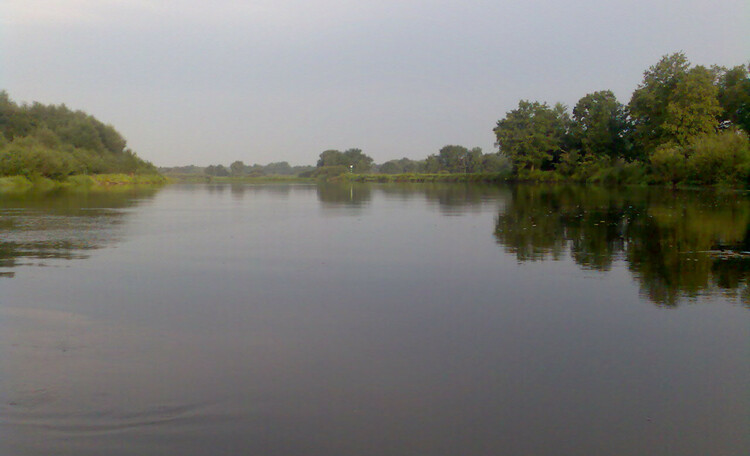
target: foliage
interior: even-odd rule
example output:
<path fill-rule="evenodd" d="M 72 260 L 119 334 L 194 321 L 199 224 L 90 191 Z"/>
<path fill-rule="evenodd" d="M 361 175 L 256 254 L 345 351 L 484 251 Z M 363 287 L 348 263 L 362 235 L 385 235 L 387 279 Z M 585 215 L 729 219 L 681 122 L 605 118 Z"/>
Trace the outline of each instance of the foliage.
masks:
<path fill-rule="evenodd" d="M 687 160 L 683 148 L 671 143 L 667 143 L 660 146 L 654 151 L 650 158 L 652 170 L 652 176 L 656 182 L 674 184 L 683 181 L 687 176 Z"/>
<path fill-rule="evenodd" d="M 533 171 L 539 169 L 550 169 L 553 162 L 557 160 L 563 152 L 564 143 L 570 124 L 570 120 L 564 106 L 558 103 L 554 108 L 550 108 L 546 103 L 532 102 L 521 100 L 517 109 L 508 112 L 505 118 L 497 122 L 497 126 L 494 130 L 500 152 L 510 159 L 516 171 L 526 170 Z"/>
<path fill-rule="evenodd" d="M 102 186 L 123 185 L 160 185 L 166 183 L 166 178 L 158 174 L 119 174 L 99 174 L 91 176 L 90 177 L 94 184 Z"/>
<path fill-rule="evenodd" d="M 342 166 L 351 170 L 356 173 L 369 172 L 373 163 L 373 159 L 362 152 L 360 149 L 353 148 L 342 152 L 335 150 L 326 150 L 320 154 L 320 158 L 317 163 L 317 167 L 331 167 Z"/>
<path fill-rule="evenodd" d="M 210 165 L 206 167 L 204 172 L 208 176 L 226 177 L 230 175 L 230 171 L 222 165 L 220 164 L 218 165 Z"/>
<path fill-rule="evenodd" d="M 716 134 L 706 135 L 695 139 L 686 149 L 687 160 L 686 165 L 692 181 L 703 184 L 715 184 L 719 183 L 728 184 L 746 183 L 750 174 L 750 143 L 746 134 L 736 130 L 729 130 Z"/>
<path fill-rule="evenodd" d="M 634 126 L 636 145 L 647 155 L 663 144 L 670 143 L 685 145 L 695 136 L 711 132 L 718 126 L 718 120 L 721 110 L 718 100 L 718 89 L 714 84 L 714 73 L 701 66 L 691 68 L 686 57 L 682 52 L 663 57 L 659 62 L 644 73 L 644 80 L 634 92 L 630 102 L 630 113 Z"/>
<path fill-rule="evenodd" d="M 713 83 L 713 74 L 703 66 L 698 66 L 689 70 L 678 82 L 666 108 L 666 114 L 663 129 L 671 139 L 680 144 L 686 144 L 694 137 L 716 131 L 718 124 L 718 117 L 721 112 L 721 108 L 718 101 L 718 89 Z"/>
<path fill-rule="evenodd" d="M 76 173 L 156 173 L 154 165 L 142 160 L 126 147 L 126 142 L 114 128 L 81 111 L 72 111 L 64 105 L 45 105 L 38 103 L 20 106 L 12 102 L 5 91 L 0 91 L 0 162 L 0 175 L 42 176 L 59 180 Z"/>
<path fill-rule="evenodd" d="M 350 172 L 350 167 L 343 165 L 335 165 L 333 166 L 320 166 L 311 171 L 306 173 L 300 174 L 300 177 L 307 177 L 325 180 L 338 177 L 342 175 Z"/>
<path fill-rule="evenodd" d="M 244 175 L 245 173 L 245 166 L 243 162 L 241 161 L 236 161 L 230 164 L 230 172 L 229 170 L 230 175 L 234 177 L 238 177 Z"/>
<path fill-rule="evenodd" d="M 626 136 L 629 128 L 625 106 L 618 102 L 614 94 L 609 89 L 588 94 L 579 100 L 572 112 L 573 123 L 571 139 L 580 149 L 582 155 L 587 156 L 615 158 L 628 156 L 630 148 Z"/>
<path fill-rule="evenodd" d="M 717 133 L 712 133 L 694 137 L 687 145 L 665 144 L 657 148 L 651 156 L 652 177 L 656 182 L 676 184 L 681 183 L 694 183 L 707 185 L 720 184 L 726 184 L 735 185 L 747 182 L 750 175 L 750 141 L 745 133 L 735 128 Z"/>
<path fill-rule="evenodd" d="M 468 174 L 462 173 L 414 173 L 392 174 L 345 174 L 340 176 L 342 180 L 356 182 L 393 183 L 427 183 L 434 182 L 457 183 L 496 183 L 508 181 L 510 174 L 509 169 L 508 172 L 480 173 L 472 173 Z"/>
<path fill-rule="evenodd" d="M 634 129 L 634 141 L 639 148 L 644 151 L 650 151 L 671 139 L 664 128 L 667 115 L 667 109 L 678 83 L 686 75 L 690 65 L 684 53 L 676 53 L 671 55 L 662 57 L 660 61 L 645 71 L 643 81 L 633 93 L 629 105 L 629 110 Z"/>
<path fill-rule="evenodd" d="M 516 179 L 549 182 L 560 180 L 579 182 L 619 183 L 708 184 L 748 184 L 747 141 L 747 131 L 750 120 L 750 80 L 747 66 L 742 65 L 729 69 L 717 67 L 692 66 L 683 52 L 665 56 L 644 72 L 643 81 L 634 92 L 627 107 L 619 103 L 611 91 L 605 90 L 590 93 L 580 99 L 569 116 L 564 106 L 558 103 L 553 109 L 544 103 L 521 100 L 517 109 L 508 112 L 494 129 L 500 153 L 509 159 Z"/>
<path fill-rule="evenodd" d="M 404 158 L 397 160 L 391 160 L 384 163 L 378 167 L 378 172 L 386 174 L 391 174 L 412 173 L 417 172 L 424 167 L 424 161 L 415 161 L 404 157 Z"/>
<path fill-rule="evenodd" d="M 718 73 L 718 100 L 722 109 L 721 120 L 733 124 L 750 134 L 750 79 L 749 74 L 750 64 L 748 65 L 739 65 L 727 70 L 724 68 L 715 68 L 715 72 Z"/>

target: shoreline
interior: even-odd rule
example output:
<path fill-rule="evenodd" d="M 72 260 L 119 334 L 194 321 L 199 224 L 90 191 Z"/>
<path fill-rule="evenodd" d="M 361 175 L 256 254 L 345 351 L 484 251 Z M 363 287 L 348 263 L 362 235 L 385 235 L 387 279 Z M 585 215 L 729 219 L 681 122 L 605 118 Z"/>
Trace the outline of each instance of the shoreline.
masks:
<path fill-rule="evenodd" d="M 14 176 L 4 176 L 0 177 L 0 190 L 42 189 L 45 190 L 51 190 L 63 188 L 79 189 L 94 188 L 104 188 L 114 186 L 146 186 L 163 185 L 167 183 L 167 179 L 163 176 L 158 174 L 99 174 L 95 175 L 77 175 L 69 176 L 62 180 L 55 180 L 39 176 L 30 178 L 18 175 Z"/>

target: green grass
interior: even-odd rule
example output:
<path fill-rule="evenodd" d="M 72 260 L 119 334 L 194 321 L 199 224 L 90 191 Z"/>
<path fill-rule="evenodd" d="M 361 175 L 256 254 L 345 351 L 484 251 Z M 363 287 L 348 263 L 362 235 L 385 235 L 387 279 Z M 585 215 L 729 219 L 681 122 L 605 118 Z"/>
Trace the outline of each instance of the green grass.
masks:
<path fill-rule="evenodd" d="M 0 188 L 7 190 L 10 189 L 23 189 L 32 188 L 38 190 L 48 190 L 58 188 L 78 188 L 107 187 L 117 185 L 162 185 L 168 181 L 163 176 L 156 174 L 130 175 L 126 174 L 99 174 L 97 175 L 77 175 L 69 176 L 62 180 L 54 180 L 39 176 L 33 176 L 29 178 L 22 176 L 8 176 L 0 177 Z"/>
<path fill-rule="evenodd" d="M 504 182 L 508 180 L 508 173 L 472 173 L 466 174 L 462 173 L 448 174 L 406 173 L 402 174 L 343 174 L 335 180 L 355 182 L 394 183 L 421 183 L 444 182 L 468 182 L 487 183 Z"/>
<path fill-rule="evenodd" d="M 201 174 L 170 174 L 165 178 L 171 183 L 203 183 L 207 182 L 216 183 L 279 183 L 310 182 L 316 180 L 311 178 L 304 178 L 296 176 L 286 175 L 247 176 L 237 177 L 226 176 L 222 177 L 214 176 L 208 176 Z"/>
<path fill-rule="evenodd" d="M 0 188 L 5 189 L 14 189 L 27 188 L 33 186 L 32 182 L 24 176 L 5 176 L 0 178 Z"/>
<path fill-rule="evenodd" d="M 98 174 L 89 176 L 94 185 L 104 186 L 119 185 L 159 185 L 167 183 L 167 179 L 163 176 L 159 174 Z M 82 183 L 85 176 L 73 176 L 81 179 Z"/>

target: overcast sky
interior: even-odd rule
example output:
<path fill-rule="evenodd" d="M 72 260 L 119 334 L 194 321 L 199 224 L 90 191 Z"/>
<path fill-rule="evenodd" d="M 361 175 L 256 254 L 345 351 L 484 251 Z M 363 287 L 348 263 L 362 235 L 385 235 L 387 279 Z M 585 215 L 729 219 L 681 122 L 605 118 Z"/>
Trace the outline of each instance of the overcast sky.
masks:
<path fill-rule="evenodd" d="M 415 0 L 2 0 L 0 9 L 0 85 L 16 102 L 64 103 L 71 108 L 84 110 L 118 129 L 140 156 L 160 166 L 226 164 L 238 159 L 248 164 L 287 161 L 293 164 L 313 164 L 322 150 L 359 147 L 378 163 L 403 156 L 420 160 L 449 143 L 495 151 L 492 127 L 522 99 L 563 103 L 571 107 L 586 93 L 610 88 L 624 104 L 641 80 L 643 71 L 665 54 L 683 50 L 693 64 L 734 66 L 750 60 L 750 3 L 746 0 L 551 1 Z"/>

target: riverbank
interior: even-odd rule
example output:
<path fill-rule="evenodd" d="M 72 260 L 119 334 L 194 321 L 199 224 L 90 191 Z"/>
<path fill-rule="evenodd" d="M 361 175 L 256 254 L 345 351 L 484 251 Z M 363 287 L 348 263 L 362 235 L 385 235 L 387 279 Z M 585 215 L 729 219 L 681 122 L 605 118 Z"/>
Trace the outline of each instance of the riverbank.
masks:
<path fill-rule="evenodd" d="M 164 177 L 168 183 L 228 183 L 232 184 L 247 183 L 255 184 L 260 183 L 285 183 L 308 182 L 316 182 L 315 178 L 293 176 L 289 175 L 244 176 L 240 177 L 222 176 L 209 176 L 201 174 L 168 174 Z"/>
<path fill-rule="evenodd" d="M 24 176 L 8 176 L 0 177 L 0 189 L 18 189 L 33 188 L 44 189 L 69 188 L 80 188 L 143 185 L 162 185 L 167 183 L 167 179 L 163 176 L 158 174 L 98 174 L 96 175 L 77 175 L 69 176 L 62 180 L 54 180 L 43 177 L 38 177 L 28 178 Z"/>
<path fill-rule="evenodd" d="M 509 175 L 506 173 L 457 173 L 451 174 L 441 173 L 437 174 L 419 173 L 405 173 L 403 174 L 343 174 L 335 178 L 328 179 L 331 181 L 353 182 L 364 183 L 431 183 L 435 182 L 456 183 L 466 182 L 469 183 L 500 183 L 509 181 Z"/>

